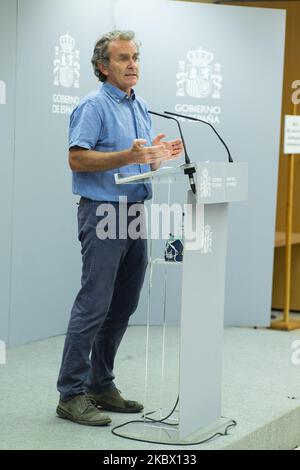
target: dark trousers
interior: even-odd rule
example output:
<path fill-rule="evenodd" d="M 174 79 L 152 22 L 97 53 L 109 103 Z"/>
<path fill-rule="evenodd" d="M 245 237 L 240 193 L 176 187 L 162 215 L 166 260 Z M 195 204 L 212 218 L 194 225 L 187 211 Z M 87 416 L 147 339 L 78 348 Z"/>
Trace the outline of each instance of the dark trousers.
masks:
<path fill-rule="evenodd" d="M 96 233 L 96 226 L 102 218 L 96 216 L 97 207 L 102 203 L 82 198 L 78 208 L 78 226 L 79 238 L 82 248 L 82 269 L 81 288 L 76 298 L 72 309 L 65 342 L 61 367 L 57 386 L 62 400 L 67 400 L 76 395 L 82 394 L 88 391 L 99 393 L 115 388 L 113 369 L 115 356 L 120 343 L 128 325 L 130 315 L 134 313 L 137 307 L 147 265 L 147 241 L 141 238 L 135 239 L 99 239 Z M 115 206 L 117 218 L 120 210 L 120 205 L 116 203 L 111 203 Z M 135 218 L 128 217 L 128 225 Z M 126 207 L 130 207 L 129 202 Z"/>

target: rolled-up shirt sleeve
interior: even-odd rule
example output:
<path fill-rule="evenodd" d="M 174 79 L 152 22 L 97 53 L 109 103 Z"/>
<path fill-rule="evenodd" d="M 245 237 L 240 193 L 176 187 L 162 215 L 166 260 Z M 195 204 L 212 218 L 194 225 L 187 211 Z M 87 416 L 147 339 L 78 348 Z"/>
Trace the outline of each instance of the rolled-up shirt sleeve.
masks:
<path fill-rule="evenodd" d="M 101 132 L 102 124 L 100 115 L 93 102 L 89 101 L 88 100 L 74 109 L 70 117 L 69 136 L 69 149 L 76 146 L 88 149 L 95 149 Z"/>

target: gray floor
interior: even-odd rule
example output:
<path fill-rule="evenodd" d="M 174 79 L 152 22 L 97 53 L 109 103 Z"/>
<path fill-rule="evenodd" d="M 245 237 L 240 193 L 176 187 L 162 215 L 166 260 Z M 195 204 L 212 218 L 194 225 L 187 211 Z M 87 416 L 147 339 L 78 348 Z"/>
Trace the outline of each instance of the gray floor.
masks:
<path fill-rule="evenodd" d="M 300 339 L 300 330 L 287 333 L 263 329 L 225 328 L 224 340 L 223 415 L 235 419 L 238 424 L 228 436 L 220 437 L 200 446 L 189 446 L 185 449 L 291 449 L 300 444 L 300 365 L 294 365 L 291 360 L 293 340 Z M 82 426 L 57 418 L 54 413 L 58 397 L 55 385 L 60 362 L 64 338 L 60 336 L 14 348 L 7 352 L 7 365 L 0 365 L 0 449 L 131 449 L 166 450 L 180 447 L 131 441 L 110 434 L 111 427 L 97 428 Z M 145 328 L 135 326 L 128 329 L 117 358 L 116 371 L 118 388 L 129 398 L 144 400 L 145 344 Z M 176 348 L 178 331 L 173 327 L 168 329 L 165 343 L 166 353 L 165 372 L 166 383 L 165 396 L 172 406 L 177 393 Z M 149 406 L 155 406 L 160 395 L 161 387 L 155 387 L 156 380 L 160 380 L 161 351 L 160 346 L 162 331 L 160 327 L 151 327 L 151 340 L 149 378 L 150 388 L 148 399 Z M 114 425 L 133 419 L 132 415 L 111 413 Z"/>

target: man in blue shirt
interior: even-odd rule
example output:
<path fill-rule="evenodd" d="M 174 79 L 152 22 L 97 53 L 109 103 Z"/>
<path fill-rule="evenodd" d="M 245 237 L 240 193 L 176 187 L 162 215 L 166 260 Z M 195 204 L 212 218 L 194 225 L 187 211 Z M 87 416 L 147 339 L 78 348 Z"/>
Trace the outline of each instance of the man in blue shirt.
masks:
<path fill-rule="evenodd" d="M 86 96 L 74 110 L 70 119 L 69 152 L 69 163 L 73 173 L 73 193 L 81 196 L 78 211 L 78 235 L 82 248 L 82 269 L 81 288 L 74 302 L 65 342 L 61 367 L 58 380 L 60 399 L 57 409 L 58 416 L 85 425 L 108 425 L 111 421 L 110 417 L 102 413 L 98 407 L 107 410 L 130 413 L 139 412 L 144 408 L 139 402 L 124 399 L 114 384 L 113 366 L 116 352 L 127 327 L 130 315 L 136 310 L 147 264 L 147 243 L 144 237 L 116 236 L 98 237 L 98 225 L 103 219 L 107 205 L 113 208 L 117 222 L 124 208 L 122 198 L 126 197 L 126 216 L 127 230 L 134 217 L 128 213 L 133 204 L 139 203 L 139 215 L 143 215 L 143 201 L 152 197 L 150 183 L 141 184 L 115 185 L 114 174 L 119 172 L 131 174 L 157 169 L 162 161 L 177 158 L 182 152 L 182 140 L 163 142 L 164 134 L 160 134 L 153 138 L 150 119 L 145 102 L 135 95 L 133 88 L 139 79 L 139 50 L 132 31 L 114 31 L 104 35 L 96 44 L 92 60 L 95 74 L 103 84 L 101 89 Z"/>

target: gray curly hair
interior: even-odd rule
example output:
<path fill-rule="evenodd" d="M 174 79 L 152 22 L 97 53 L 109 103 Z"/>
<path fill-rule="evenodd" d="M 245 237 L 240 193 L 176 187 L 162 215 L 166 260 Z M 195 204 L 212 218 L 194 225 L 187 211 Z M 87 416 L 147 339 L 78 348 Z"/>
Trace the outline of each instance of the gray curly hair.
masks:
<path fill-rule="evenodd" d="M 133 41 L 139 52 L 140 43 L 135 40 L 135 32 L 128 30 L 115 30 L 105 34 L 96 42 L 91 62 L 93 66 L 94 72 L 96 76 L 101 82 L 105 82 L 107 77 L 99 70 L 99 64 L 103 64 L 107 68 L 109 64 L 109 55 L 108 48 L 110 43 L 115 40 L 120 40 Z"/>

